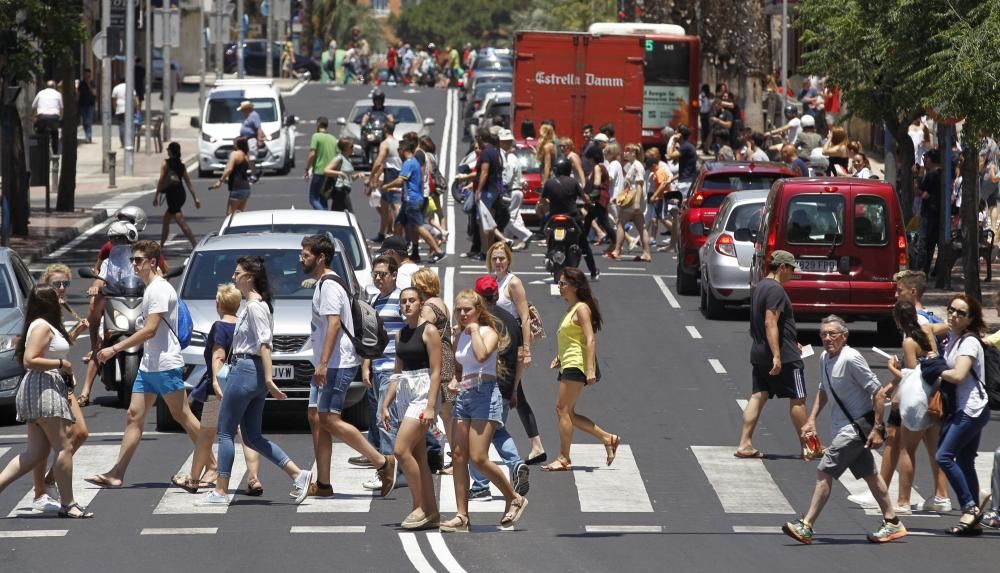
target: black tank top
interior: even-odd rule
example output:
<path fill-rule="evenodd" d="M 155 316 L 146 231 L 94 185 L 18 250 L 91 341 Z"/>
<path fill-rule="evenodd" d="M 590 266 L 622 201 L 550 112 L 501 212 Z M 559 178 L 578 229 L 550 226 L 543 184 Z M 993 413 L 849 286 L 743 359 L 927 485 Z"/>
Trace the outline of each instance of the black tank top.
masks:
<path fill-rule="evenodd" d="M 429 368 L 429 360 L 426 346 L 422 338 L 426 322 L 423 322 L 415 328 L 404 326 L 399 333 L 399 340 L 396 346 L 396 355 L 400 359 L 402 370 L 407 371 L 425 369 Z"/>

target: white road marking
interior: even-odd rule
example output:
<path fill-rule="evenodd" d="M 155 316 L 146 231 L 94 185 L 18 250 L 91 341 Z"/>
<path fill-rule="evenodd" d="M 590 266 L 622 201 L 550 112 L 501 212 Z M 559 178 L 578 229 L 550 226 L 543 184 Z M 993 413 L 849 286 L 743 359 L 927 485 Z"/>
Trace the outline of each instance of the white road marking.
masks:
<path fill-rule="evenodd" d="M 449 142 L 451 150 L 443 149 L 448 157 L 448 170 L 443 172 L 449 184 L 449 188 L 442 192 L 446 198 L 447 210 L 447 218 L 451 225 L 447 245 L 447 253 L 455 253 L 455 244 L 457 233 L 457 224 L 455 202 L 450 192 L 450 185 L 457 173 L 458 161 L 458 145 L 459 103 L 457 90 L 449 88 L 448 93 L 452 106 L 452 111 L 448 114 L 452 121 L 450 127 L 451 136 Z"/>
<path fill-rule="evenodd" d="M 90 438 L 103 437 L 122 437 L 124 432 L 92 432 L 88 434 Z M 0 440 L 22 440 L 27 439 L 27 434 L 0 434 Z M 173 433 L 152 431 L 143 431 L 143 438 L 158 436 L 178 435 Z"/>
<path fill-rule="evenodd" d="M 200 490 L 198 494 L 192 494 L 172 484 L 167 488 L 153 512 L 156 515 L 211 514 L 225 514 L 233 500 L 237 489 L 241 483 L 247 470 L 242 447 L 238 442 L 235 446 L 235 455 L 234 462 L 231 472 L 229 500 L 229 505 L 220 505 L 200 506 L 195 503 L 210 491 L 206 489 Z M 175 474 L 189 474 L 193 457 L 193 453 L 187 457 L 185 462 Z M 217 446 L 213 446 L 213 451 L 218 460 Z"/>
<path fill-rule="evenodd" d="M 436 532 L 432 532 L 427 534 L 428 541 L 430 542 L 431 548 L 435 555 L 449 573 L 466 573 L 465 569 L 461 567 L 446 545 L 441 533 Z"/>
<path fill-rule="evenodd" d="M 745 411 L 746 408 L 748 404 L 748 400 L 744 399 L 737 399 L 736 401 L 741 411 Z"/>
<path fill-rule="evenodd" d="M 716 493 L 726 513 L 795 514 L 793 509 L 774 481 L 761 459 L 740 459 L 733 456 L 733 446 L 691 446 L 691 450 Z"/>
<path fill-rule="evenodd" d="M 366 529 L 366 526 L 292 526 L 289 533 L 365 533 Z"/>
<path fill-rule="evenodd" d="M 411 563 L 419 573 L 438 573 L 427 560 L 420 547 L 415 533 L 407 533 L 400 532 L 399 537 L 402 543 L 403 549 Z"/>
<path fill-rule="evenodd" d="M 981 489 L 986 490 L 990 489 L 994 459 L 994 451 L 979 451 L 975 461 L 975 469 L 977 474 Z"/>
<path fill-rule="evenodd" d="M 487 268 L 485 264 L 481 264 L 483 265 L 460 265 L 461 270 L 462 269 L 472 269 L 481 270 L 485 271 Z"/>
<path fill-rule="evenodd" d="M 349 457 L 357 454 L 352 448 L 342 443 L 334 443 L 331 461 L 331 482 L 334 492 L 333 498 L 325 498 L 307 497 L 297 508 L 297 513 L 360 513 L 369 511 L 373 497 L 373 492 L 362 487 L 363 483 L 374 476 L 375 472 L 370 468 L 364 468 L 353 466 L 347 462 Z M 312 469 L 315 477 L 316 467 L 314 462 Z"/>
<path fill-rule="evenodd" d="M 870 492 L 868 485 L 864 480 L 855 478 L 851 472 L 847 470 L 839 479 L 840 483 L 846 488 L 851 495 L 863 495 Z M 899 476 L 897 471 L 894 475 L 889 488 L 889 497 L 894 505 L 898 498 Z M 923 503 L 924 499 L 915 489 L 911 489 L 910 501 L 919 507 Z M 872 451 L 876 468 L 881 467 L 881 457 L 878 452 Z M 881 511 L 877 508 L 865 508 L 866 515 L 881 515 Z M 937 516 L 937 514 L 921 514 L 927 516 Z M 855 505 L 848 502 L 851 506 Z"/>
<path fill-rule="evenodd" d="M 727 374 L 727 371 L 720 361 L 717 359 L 712 358 L 707 360 L 711 366 L 715 372 L 715 373 L 720 374 Z"/>
<path fill-rule="evenodd" d="M 73 239 L 55 251 L 45 257 L 53 260 L 59 258 L 74 249 L 80 244 L 91 236 L 101 232 L 116 220 L 113 215 L 115 211 L 132 201 L 153 192 L 155 189 L 144 189 L 142 190 L 118 194 L 97 204 L 92 208 L 95 210 L 104 209 L 108 211 L 109 217 L 102 222 L 89 228 Z"/>
<path fill-rule="evenodd" d="M 670 290 L 666 285 L 661 277 L 662 276 L 653 276 L 654 280 L 667 300 L 670 306 L 675 309 L 679 309 L 680 307 L 679 303 Z"/>
<path fill-rule="evenodd" d="M 732 528 L 734 533 L 766 534 L 782 534 L 781 526 L 756 526 L 734 525 Z"/>
<path fill-rule="evenodd" d="M 545 255 L 545 253 L 531 253 L 530 256 L 535 257 L 544 257 Z"/>
<path fill-rule="evenodd" d="M 447 306 L 453 304 L 454 298 L 454 283 L 455 267 L 448 267 L 445 269 L 444 284 L 444 301 Z"/>
<path fill-rule="evenodd" d="M 611 270 L 637 271 L 645 271 L 647 267 L 628 267 L 612 266 L 607 267 Z"/>
<path fill-rule="evenodd" d="M 664 527 L 660 526 L 612 525 L 585 525 L 585 533 L 662 533 Z"/>
<path fill-rule="evenodd" d="M 84 481 L 86 477 L 106 471 L 112 467 L 116 461 L 119 448 L 119 445 L 84 445 L 74 454 L 73 483 L 73 492 L 76 503 L 86 508 L 103 489 Z M 34 496 L 33 489 L 30 485 L 28 491 L 8 514 L 7 517 L 16 517 L 36 514 L 32 507 Z"/>
<path fill-rule="evenodd" d="M 27 538 L 50 537 L 62 537 L 67 535 L 70 530 L 38 530 L 16 531 L 0 531 L 0 538 Z"/>
<path fill-rule="evenodd" d="M 145 528 L 140 531 L 140 535 L 208 535 L 217 534 L 218 528 L 216 527 L 180 527 L 176 528 Z"/>
<path fill-rule="evenodd" d="M 1 448 L 0 449 L 0 458 L 3 458 L 6 454 L 11 448 L 7 447 L 3 447 Z"/>
<path fill-rule="evenodd" d="M 688 324 L 685 328 L 689 334 L 693 339 L 702 339 L 702 335 L 699 332 L 696 327 Z"/>
<path fill-rule="evenodd" d="M 600 444 L 573 444 L 572 449 L 572 457 L 575 469 L 572 473 L 577 487 L 577 492 L 582 512 L 638 513 L 643 512 L 654 512 L 632 451 L 629 445 L 619 445 L 613 466 L 606 466 L 606 448 Z"/>
<path fill-rule="evenodd" d="M 291 97 L 297 95 L 305 86 L 309 82 L 306 80 L 301 80 L 289 91 L 284 93 Z M 311 122 L 315 122 L 315 120 L 310 120 Z"/>

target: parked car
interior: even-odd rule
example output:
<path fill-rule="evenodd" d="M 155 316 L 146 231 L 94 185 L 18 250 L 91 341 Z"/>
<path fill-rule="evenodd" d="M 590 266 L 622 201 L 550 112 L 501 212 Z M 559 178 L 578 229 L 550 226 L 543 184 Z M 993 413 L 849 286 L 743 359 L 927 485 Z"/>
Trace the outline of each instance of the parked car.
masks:
<path fill-rule="evenodd" d="M 505 116 L 507 119 L 506 125 L 509 126 L 511 91 L 497 90 L 495 91 L 488 91 L 484 96 L 482 102 L 477 104 L 468 124 L 468 132 L 470 139 L 475 137 L 476 130 L 481 126 L 489 127 L 494 124 L 489 120 L 495 115 Z M 504 106 L 506 110 L 504 113 Z"/>
<path fill-rule="evenodd" d="M 705 243 L 701 247 L 699 256 L 701 268 L 700 277 L 700 308 L 707 318 L 714 319 L 721 318 L 725 310 L 725 306 L 730 304 L 739 305 L 747 303 L 750 298 L 750 268 L 754 251 L 754 242 L 744 235 L 743 240 L 735 240 L 735 234 L 743 230 L 756 231 L 759 227 L 763 206 L 770 190 L 737 192 L 728 195 L 721 205 Z"/>
<path fill-rule="evenodd" d="M 163 75 L 163 49 L 154 47 L 152 50 L 152 86 L 154 90 L 160 89 L 162 85 Z M 184 73 L 183 68 L 178 60 L 171 58 L 171 74 L 173 81 L 171 88 L 176 96 L 177 91 L 183 80 Z"/>
<path fill-rule="evenodd" d="M 207 178 L 214 172 L 223 170 L 233 149 L 233 142 L 238 136 L 244 118 L 237 108 L 243 100 L 251 101 L 262 122 L 262 128 L 266 135 L 265 144 L 258 148 L 256 165 L 260 169 L 286 174 L 295 166 L 295 151 L 294 146 L 297 117 L 289 113 L 280 92 L 273 84 L 272 80 L 219 80 L 206 98 L 201 117 L 192 118 L 191 125 L 200 129 L 198 149 L 198 176 Z"/>
<path fill-rule="evenodd" d="M 508 81 L 501 80 L 499 81 L 489 80 L 480 82 L 472 93 L 472 97 L 466 100 L 463 118 L 467 130 L 472 121 L 477 111 L 482 108 L 484 100 L 489 93 L 498 92 L 505 92 L 510 93 L 512 90 L 512 84 Z"/>
<path fill-rule="evenodd" d="M 205 372 L 204 353 L 207 333 L 218 318 L 215 299 L 218 284 L 230 282 L 238 258 L 245 255 L 262 256 L 274 295 L 272 374 L 275 383 L 288 396 L 287 400 L 279 401 L 267 398 L 265 413 L 291 410 L 305 414 L 314 368 L 311 362 L 313 351 L 310 340 L 313 281 L 302 270 L 299 259 L 303 234 L 277 233 L 240 234 L 232 235 L 212 235 L 203 239 L 192 252 L 182 277 L 179 294 L 189 308 L 193 325 L 191 344 L 182 351 L 185 363 L 184 376 L 187 385 L 194 386 Z M 366 404 L 363 400 L 365 389 L 359 374 L 348 390 L 344 419 L 364 429 L 367 423 Z M 351 269 L 345 247 L 335 239 L 337 255 L 332 264 L 333 270 L 347 281 L 352 295 L 361 289 Z M 173 429 L 175 424 L 162 401 L 157 408 L 157 429 Z"/>
<path fill-rule="evenodd" d="M 395 120 L 394 135 L 397 139 L 407 132 L 416 132 L 421 136 L 430 134 L 430 127 L 435 124 L 434 118 L 422 118 L 417 106 L 412 100 L 394 99 L 385 99 L 385 110 Z M 366 113 L 372 109 L 371 99 L 362 99 L 356 101 L 347 117 L 337 117 L 336 122 L 341 128 L 338 138 L 350 137 L 354 143 L 354 151 L 350 159 L 356 168 L 367 167 L 361 143 L 361 122 Z"/>
<path fill-rule="evenodd" d="M 308 235 L 322 233 L 331 233 L 343 246 L 353 272 L 363 291 L 370 295 L 377 292 L 371 277 L 371 261 L 358 220 L 352 213 L 291 208 L 278 210 L 256 210 L 233 213 L 224 219 L 219 231 L 219 235 L 249 234 L 270 232 L 275 233 L 290 233 Z"/>
<path fill-rule="evenodd" d="M 509 85 L 513 85 L 513 75 L 512 70 L 483 70 L 474 75 L 471 75 L 466 79 L 465 88 L 460 94 L 460 99 L 467 99 L 474 93 L 477 86 L 481 84 L 490 82 L 499 83 L 504 83 Z"/>
<path fill-rule="evenodd" d="M 526 224 L 537 224 L 539 220 L 535 209 L 540 197 L 542 189 L 541 172 L 541 166 L 536 157 L 535 140 L 515 140 L 515 153 L 521 165 L 523 185 L 522 190 L 524 194 L 521 210 L 521 215 Z"/>
<path fill-rule="evenodd" d="M 0 251 L 0 406 L 4 411 L 4 417 L 13 421 L 13 408 L 17 392 L 22 378 L 25 371 L 21 363 L 14 355 L 17 342 L 23 328 L 25 307 L 28 294 L 35 284 L 25 264 L 13 249 L 2 247 Z"/>
<path fill-rule="evenodd" d="M 777 181 L 769 193 L 758 232 L 740 231 L 734 238 L 738 240 L 755 239 L 755 244 L 751 270 L 751 285 L 766 276 L 772 252 L 779 249 L 792 253 L 801 267 L 784 286 L 791 300 L 796 317 L 820 317 L 833 313 L 849 319 L 877 321 L 879 336 L 889 340 L 899 341 L 891 314 L 895 299 L 894 273 L 907 268 L 907 242 L 901 206 L 892 185 L 883 181 L 839 177 L 835 178 L 796 178 Z"/>
<path fill-rule="evenodd" d="M 266 76 L 266 39 L 249 39 L 244 41 L 244 67 L 247 75 L 260 76 Z M 306 56 L 296 53 L 293 70 L 300 75 L 308 72 L 311 80 L 320 80 L 320 63 Z M 234 42 L 226 45 L 223 60 L 224 72 L 229 73 L 235 73 L 238 68 L 237 44 Z M 281 56 L 283 49 L 283 43 L 275 40 L 272 47 L 272 69 L 274 77 L 281 77 Z"/>
<path fill-rule="evenodd" d="M 708 162 L 703 166 L 682 203 L 679 215 L 679 250 L 676 277 L 676 288 L 680 295 L 698 295 L 698 277 L 700 272 L 699 251 L 704 243 L 721 204 L 727 195 L 734 192 L 770 189 L 775 180 L 796 175 L 786 165 L 777 163 L 727 162 Z"/>

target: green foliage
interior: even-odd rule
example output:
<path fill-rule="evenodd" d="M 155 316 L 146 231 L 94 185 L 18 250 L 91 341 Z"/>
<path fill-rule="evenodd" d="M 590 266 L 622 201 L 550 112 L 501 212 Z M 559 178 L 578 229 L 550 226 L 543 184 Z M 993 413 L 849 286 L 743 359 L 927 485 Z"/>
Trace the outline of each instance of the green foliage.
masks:
<path fill-rule="evenodd" d="M 460 46 L 469 43 L 476 45 L 483 43 L 498 46 L 510 45 L 512 33 L 512 14 L 524 11 L 529 4 L 528 0 L 435 0 L 406 4 L 398 17 L 391 20 L 390 24 L 395 26 L 397 36 L 412 44 L 425 44 L 432 42 L 442 45 Z"/>
<path fill-rule="evenodd" d="M 617 0 L 531 0 L 524 9 L 513 16 L 513 25 L 515 30 L 540 30 L 585 31 L 593 22 L 617 22 Z"/>
<path fill-rule="evenodd" d="M 80 43 L 87 36 L 82 20 L 79 2 L 56 2 L 41 0 L 0 0 L 0 47 L 0 73 L 6 80 L 17 82 L 26 81 L 41 72 L 44 59 L 72 58 Z"/>
<path fill-rule="evenodd" d="M 314 33 L 323 40 L 324 47 L 332 39 L 337 41 L 339 46 L 346 47 L 347 42 L 352 41 L 351 30 L 356 27 L 361 31 L 361 36 L 367 40 L 371 49 L 378 52 L 384 44 L 383 31 L 378 22 L 371 15 L 371 9 L 367 6 L 363 6 L 344 0 L 314 0 L 312 18 L 314 26 Z"/>

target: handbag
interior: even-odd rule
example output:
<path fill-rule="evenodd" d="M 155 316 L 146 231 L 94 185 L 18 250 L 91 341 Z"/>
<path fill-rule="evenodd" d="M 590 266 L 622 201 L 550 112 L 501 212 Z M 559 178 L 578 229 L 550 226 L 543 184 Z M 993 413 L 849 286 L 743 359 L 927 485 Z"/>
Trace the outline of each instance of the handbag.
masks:
<path fill-rule="evenodd" d="M 633 185 L 627 185 L 615 200 L 617 205 L 622 208 L 631 208 L 636 198 L 638 191 Z"/>
<path fill-rule="evenodd" d="M 529 302 L 528 305 L 530 336 L 530 343 L 534 343 L 540 339 L 544 339 L 546 335 L 539 311 L 533 304 Z"/>

